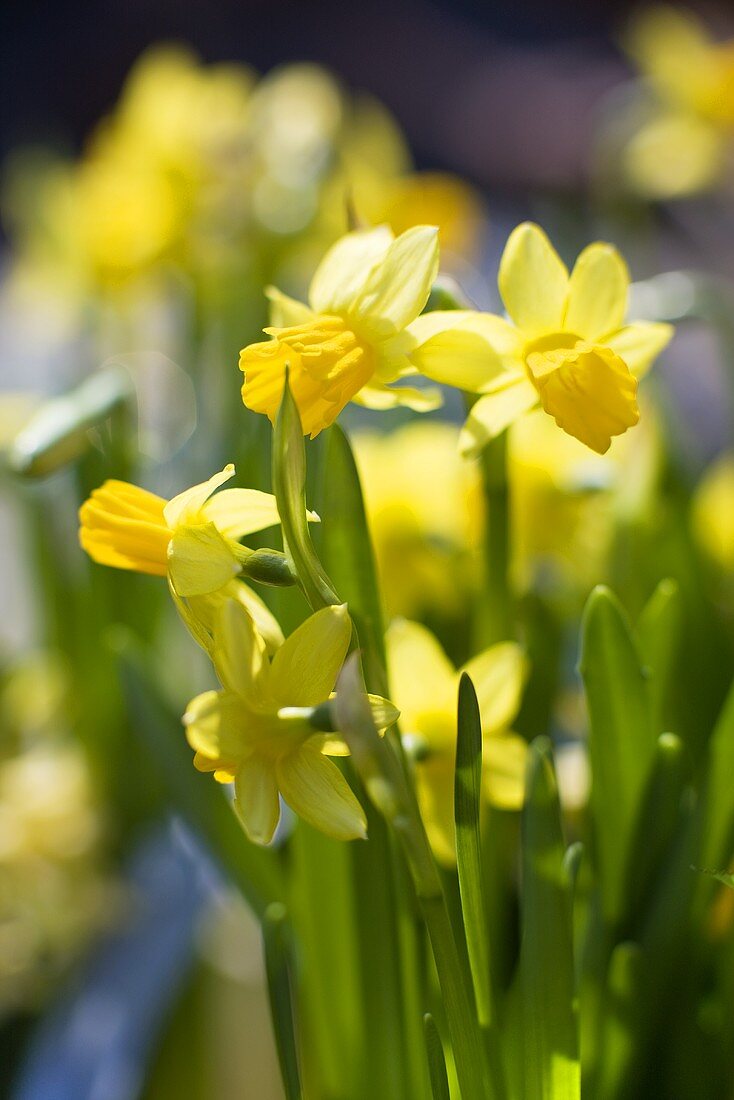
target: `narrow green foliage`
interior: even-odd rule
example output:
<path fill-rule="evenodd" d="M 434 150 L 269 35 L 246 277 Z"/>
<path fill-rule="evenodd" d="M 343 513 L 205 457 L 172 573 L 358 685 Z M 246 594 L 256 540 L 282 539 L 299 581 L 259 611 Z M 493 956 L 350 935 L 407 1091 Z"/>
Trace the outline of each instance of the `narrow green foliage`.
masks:
<path fill-rule="evenodd" d="M 236 816 L 219 787 L 211 782 L 211 777 L 196 772 L 192 766 L 192 753 L 186 742 L 181 721 L 162 697 L 152 678 L 150 659 L 128 632 L 118 629 L 112 641 L 118 656 L 119 674 L 132 729 L 136 731 L 155 761 L 176 811 L 204 838 L 255 913 L 261 918 L 270 902 L 283 900 L 285 889 L 281 869 L 274 852 L 253 845 L 246 838 Z"/>
<path fill-rule="evenodd" d="M 720 870 L 715 870 L 704 868 L 695 868 L 699 873 L 718 881 L 728 887 L 734 889 L 734 873 L 732 873 Z"/>
<path fill-rule="evenodd" d="M 43 405 L 17 437 L 8 456 L 9 467 L 17 474 L 31 478 L 45 477 L 76 459 L 86 451 L 90 444 L 89 431 L 133 408 L 134 392 L 129 373 L 121 367 L 110 366 L 94 373 L 74 390 Z"/>
<path fill-rule="evenodd" d="M 615 926 L 625 911 L 629 862 L 642 799 L 654 761 L 656 742 L 648 683 L 628 622 L 618 601 L 608 589 L 598 586 L 591 595 L 584 613 L 582 628 L 580 668 L 586 691 L 590 726 L 589 747 L 592 776 L 591 808 L 603 911 L 608 924 Z"/>
<path fill-rule="evenodd" d="M 571 897 L 564 861 L 565 853 L 558 795 L 549 742 L 539 737 L 530 747 L 522 831 L 522 939 L 520 959 L 520 982 L 522 1017 L 524 1096 L 529 1100 L 577 1100 L 580 1095 L 580 1072 L 577 1023 L 574 1008 L 575 992 Z"/>
<path fill-rule="evenodd" d="M 266 908 L 262 926 L 263 932 L 266 974 L 270 1005 L 274 1026 L 274 1033 L 285 1093 L 286 1100 L 302 1100 L 303 1095 L 300 1082 L 290 978 L 291 963 L 287 935 L 287 911 L 283 903 L 273 903 Z"/>
<path fill-rule="evenodd" d="M 469 675 L 463 673 L 459 684 L 457 741 L 454 800 L 457 864 L 463 921 L 479 1021 L 484 1026 L 490 1026 L 492 1015 L 492 1007 L 488 934 L 483 895 L 480 826 L 480 810 L 482 763 L 482 734 L 480 714 L 475 691 Z"/>
<path fill-rule="evenodd" d="M 306 473 L 305 444 L 298 409 L 290 391 L 287 372 L 283 395 L 274 430 L 272 482 L 282 526 L 285 552 L 292 570 L 298 578 L 311 608 L 315 610 L 341 602 L 322 567 L 314 549 L 309 530 L 305 497 Z"/>
<path fill-rule="evenodd" d="M 349 441 L 340 428 L 336 424 L 327 430 L 322 463 L 322 477 L 315 505 L 322 517 L 321 538 L 322 560 L 339 593 L 347 603 L 358 635 L 368 690 L 387 695 L 385 668 L 384 625 L 375 569 L 374 555 L 367 526 L 361 485 Z"/>
<path fill-rule="evenodd" d="M 700 862 L 706 866 L 720 866 L 730 858 L 734 833 L 734 785 L 731 780 L 734 773 L 734 686 L 733 684 L 715 727 L 709 744 L 706 786 L 704 797 L 705 824 Z"/>
<path fill-rule="evenodd" d="M 670 695 L 680 643 L 682 626 L 682 606 L 678 582 L 669 578 L 661 581 L 643 610 L 637 624 L 637 632 L 640 654 L 649 673 L 649 689 L 651 710 L 655 731 L 661 733 L 670 720 L 665 708 Z"/>
<path fill-rule="evenodd" d="M 630 942 L 624 942 L 617 945 L 612 953 L 608 969 L 605 996 L 605 1008 L 600 1045 L 602 1059 L 596 1094 L 608 1100 L 622 1100 L 633 1091 L 629 1075 L 633 1068 L 640 1031 L 642 1000 L 640 993 L 644 972 L 644 958 L 639 946 Z"/>
<path fill-rule="evenodd" d="M 427 1057 L 429 1069 L 432 1100 L 450 1100 L 450 1093 L 443 1048 L 439 1032 L 431 1013 L 425 1013 L 424 1018 L 424 1031 Z"/>
<path fill-rule="evenodd" d="M 507 431 L 489 442 L 482 452 L 480 464 L 484 501 L 484 548 L 485 576 L 482 588 L 483 597 L 478 607 L 478 640 L 485 646 L 514 637 L 514 609 L 509 577 L 510 559 L 510 509 L 507 464 Z M 475 399 L 468 400 L 469 408 Z"/>

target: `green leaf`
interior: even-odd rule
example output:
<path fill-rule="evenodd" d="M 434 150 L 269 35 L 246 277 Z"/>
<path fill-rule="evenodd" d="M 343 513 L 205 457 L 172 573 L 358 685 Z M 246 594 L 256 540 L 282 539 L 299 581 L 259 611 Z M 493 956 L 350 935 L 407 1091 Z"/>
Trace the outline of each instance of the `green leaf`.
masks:
<path fill-rule="evenodd" d="M 682 607 L 679 586 L 675 580 L 669 578 L 661 581 L 643 610 L 637 624 L 637 635 L 640 653 L 649 673 L 649 691 L 651 708 L 655 730 L 659 733 L 670 725 L 666 705 L 669 698 L 681 636 L 682 624 Z"/>
<path fill-rule="evenodd" d="M 151 676 L 152 660 L 128 632 L 120 628 L 114 632 L 112 643 L 117 653 L 120 680 L 130 719 L 130 724 L 154 758 L 175 809 L 204 839 L 256 914 L 262 918 L 268 905 L 283 898 L 286 889 L 275 852 L 254 846 L 246 837 L 232 808 L 227 801 L 221 787 L 212 777 L 194 770 L 191 750 L 187 744 L 180 719 L 162 697 Z"/>
<path fill-rule="evenodd" d="M 285 553 L 292 569 L 297 576 L 307 599 L 313 610 L 341 603 L 315 552 L 309 530 L 305 496 L 306 474 L 305 444 L 298 410 L 291 393 L 286 372 L 283 395 L 274 430 L 272 482 L 282 526 Z"/>
<path fill-rule="evenodd" d="M 366 682 L 369 690 L 384 695 L 388 694 L 385 668 L 384 625 L 375 569 L 374 555 L 367 524 L 360 480 L 348 438 L 336 424 L 323 434 L 322 474 L 315 506 L 322 519 L 320 534 L 322 560 L 341 597 L 346 601 L 359 638 Z"/>
<path fill-rule="evenodd" d="M 709 745 L 705 790 L 703 798 L 705 824 L 700 858 L 704 866 L 721 866 L 731 855 L 732 839 L 734 835 L 734 784 L 731 779 L 734 774 L 734 688 L 733 684 L 714 729 Z"/>
<path fill-rule="evenodd" d="M 577 1100 L 580 1096 L 580 1073 L 577 1023 L 574 1011 L 575 990 L 571 898 L 565 864 L 565 852 L 557 788 L 549 741 L 540 737 L 530 745 L 525 803 L 522 819 L 522 937 L 519 968 L 522 1005 L 524 1095 L 533 1100 Z"/>
<path fill-rule="evenodd" d="M 134 390 L 129 373 L 120 366 L 111 366 L 97 371 L 69 393 L 46 402 L 35 414 L 15 439 L 8 456 L 9 466 L 15 473 L 28 478 L 45 477 L 84 454 L 90 446 L 89 431 L 114 418 L 131 412 L 134 402 Z"/>
<path fill-rule="evenodd" d="M 458 728 L 454 793 L 454 805 L 457 863 L 462 915 L 479 1022 L 484 1026 L 489 1026 L 492 1016 L 488 930 L 484 907 L 480 829 L 480 809 L 482 766 L 482 729 L 478 703 L 472 680 L 463 672 L 459 685 L 458 706 Z"/>
<path fill-rule="evenodd" d="M 696 868 L 700 874 L 713 878 L 729 888 L 734 889 L 734 874 L 732 873 L 721 870 L 716 870 L 705 868 Z"/>
<path fill-rule="evenodd" d="M 634 1090 L 634 1081 L 629 1078 L 633 1069 L 639 1040 L 642 1008 L 641 988 L 644 974 L 644 955 L 637 943 L 623 942 L 615 947 L 610 959 L 606 981 L 604 1012 L 600 1041 L 601 1063 L 594 1093 L 610 1100 L 622 1100 Z"/>
<path fill-rule="evenodd" d="M 285 1092 L 286 1100 L 302 1100 L 303 1095 L 300 1082 L 290 978 L 291 960 L 287 937 L 287 911 L 285 905 L 276 902 L 267 907 L 263 921 L 263 931 L 266 974 L 274 1034 Z"/>
<path fill-rule="evenodd" d="M 641 801 L 653 764 L 656 744 L 648 682 L 626 617 L 615 596 L 607 588 L 599 587 L 592 592 L 584 612 L 582 627 L 580 670 L 584 682 L 589 714 L 589 749 L 592 777 L 591 806 L 596 856 L 604 916 L 608 924 L 615 926 L 625 910 L 629 863 Z"/>
<path fill-rule="evenodd" d="M 431 1087 L 432 1100 L 450 1100 L 450 1093 L 442 1042 L 435 1021 L 430 1013 L 425 1013 L 424 1018 L 424 1032 Z"/>

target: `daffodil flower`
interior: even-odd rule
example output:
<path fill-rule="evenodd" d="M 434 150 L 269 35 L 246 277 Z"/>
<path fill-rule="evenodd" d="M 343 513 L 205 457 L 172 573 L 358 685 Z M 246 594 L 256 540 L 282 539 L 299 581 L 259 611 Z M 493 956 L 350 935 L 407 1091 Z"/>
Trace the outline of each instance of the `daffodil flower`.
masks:
<path fill-rule="evenodd" d="M 169 578 L 170 588 L 182 616 L 197 640 L 206 646 L 215 605 L 224 598 L 235 598 L 247 609 L 270 644 L 274 646 L 283 642 L 282 631 L 262 601 L 245 585 L 236 579 L 241 570 L 243 550 L 239 543 L 240 538 L 280 523 L 274 495 L 251 489 L 227 489 L 215 494 L 216 489 L 235 475 L 234 465 L 230 464 L 207 481 L 186 490 L 169 501 L 133 484 L 109 479 L 80 507 L 80 544 L 92 559 L 101 564 Z"/>
<path fill-rule="evenodd" d="M 672 337 L 673 327 L 664 323 L 625 322 L 629 284 L 628 270 L 621 256 L 610 244 L 593 243 L 579 255 L 571 275 L 540 227 L 527 222 L 514 229 L 504 250 L 499 271 L 499 289 L 510 320 L 492 315 L 476 315 L 473 323 L 492 345 L 499 359 L 481 376 L 481 361 L 470 372 L 458 363 L 454 382 L 481 395 L 472 409 L 459 443 L 463 454 L 477 454 L 485 444 L 527 411 L 539 405 L 566 432 L 600 455 L 607 451 L 613 438 L 638 423 L 637 382 Z M 443 322 L 433 314 L 426 314 L 414 327 L 421 335 Z M 442 382 L 430 363 L 423 364 L 424 373 Z"/>
<path fill-rule="evenodd" d="M 526 662 L 520 646 L 511 642 L 503 642 L 488 648 L 457 671 L 431 632 L 419 624 L 405 620 L 394 620 L 387 633 L 388 664 L 392 693 L 401 713 L 401 733 L 415 760 L 416 784 L 420 808 L 434 852 L 442 863 L 450 865 L 455 862 L 454 802 L 453 797 L 457 731 L 457 701 L 459 680 L 462 672 L 469 673 L 477 693 L 483 730 L 483 795 L 492 804 L 504 809 L 520 809 L 524 795 L 524 778 L 527 746 L 523 738 L 508 729 L 518 712 L 525 678 Z"/>
<path fill-rule="evenodd" d="M 249 838 L 260 845 L 270 843 L 280 816 L 280 795 L 297 815 L 331 837 L 347 840 L 366 836 L 366 816 L 343 775 L 328 756 L 348 755 L 346 745 L 331 734 L 319 733 L 309 720 L 315 708 L 328 701 L 349 647 L 352 625 L 345 605 L 325 607 L 306 620 L 269 659 L 263 641 L 240 606 L 228 600 L 221 607 L 215 629 L 214 661 L 224 690 L 200 694 L 189 705 L 183 718 L 189 743 L 196 753 L 194 765 L 222 782 L 234 781 L 236 808 Z M 389 726 L 398 716 L 391 704 L 373 697 L 378 722 Z"/>
<path fill-rule="evenodd" d="M 308 305 L 295 301 L 270 287 L 273 327 L 265 329 L 271 340 L 250 345 L 241 352 L 239 365 L 245 376 L 242 393 L 246 407 L 275 419 L 282 395 L 287 365 L 291 389 L 299 411 L 304 432 L 312 437 L 332 423 L 350 400 L 377 410 L 403 405 L 421 412 L 437 407 L 441 400 L 438 391 L 391 385 L 421 369 L 415 356 L 424 352 L 438 371 L 446 373 L 457 356 L 457 346 L 448 335 L 455 327 L 453 315 L 446 313 L 440 331 L 432 331 L 424 338 L 413 334 L 412 324 L 425 306 L 438 270 L 439 256 L 437 229 L 431 226 L 415 226 L 394 239 L 390 229 L 384 226 L 343 236 L 327 253 L 311 281 Z M 480 335 L 463 333 L 458 339 L 460 353 L 469 342 L 475 355 L 477 344 L 488 358 L 493 354 Z"/>

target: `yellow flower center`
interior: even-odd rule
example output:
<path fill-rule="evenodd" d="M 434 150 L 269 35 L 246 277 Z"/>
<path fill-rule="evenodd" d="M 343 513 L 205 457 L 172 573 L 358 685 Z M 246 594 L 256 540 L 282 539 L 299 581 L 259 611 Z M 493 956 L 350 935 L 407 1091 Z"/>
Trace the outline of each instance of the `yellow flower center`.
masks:
<path fill-rule="evenodd" d="M 172 533 L 166 524 L 163 513 L 166 501 L 156 495 L 134 485 L 122 481 L 108 480 L 91 494 L 80 510 L 80 543 L 93 560 L 99 563 L 165 577 L 167 570 L 167 552 Z"/>
<path fill-rule="evenodd" d="M 529 377 L 538 393 L 543 409 L 554 418 L 559 427 L 598 453 L 603 454 L 609 449 L 612 437 L 623 433 L 639 421 L 639 410 L 636 399 L 637 383 L 624 361 L 608 347 L 588 343 L 569 331 L 544 335 L 528 343 L 524 350 L 524 362 Z"/>
<path fill-rule="evenodd" d="M 291 391 L 298 407 L 304 433 L 314 436 L 333 422 L 344 407 L 369 380 L 374 372 L 375 360 L 371 349 L 340 317 L 324 315 L 298 326 L 266 329 L 273 339 L 248 346 L 240 353 L 240 369 L 246 374 L 242 392 L 244 404 L 253 411 L 266 413 L 274 422 L 282 396 L 286 366 L 288 366 Z"/>

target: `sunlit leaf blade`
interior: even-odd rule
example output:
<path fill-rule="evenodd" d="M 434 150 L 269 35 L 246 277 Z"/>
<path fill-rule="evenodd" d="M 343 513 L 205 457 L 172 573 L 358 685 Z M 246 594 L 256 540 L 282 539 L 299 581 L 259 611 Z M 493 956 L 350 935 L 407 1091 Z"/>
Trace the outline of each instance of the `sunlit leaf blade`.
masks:
<path fill-rule="evenodd" d="M 705 866 L 720 866 L 730 857 L 734 832 L 734 743 L 734 684 L 726 700 L 714 729 L 709 745 L 704 800 L 704 825 L 700 862 Z"/>
<path fill-rule="evenodd" d="M 365 679 L 369 690 L 387 695 L 385 668 L 384 631 L 382 611 L 376 577 L 374 556 L 366 521 L 363 497 L 359 477 L 348 439 L 338 426 L 334 425 L 326 432 L 322 460 L 322 475 L 315 506 L 322 519 L 319 535 L 323 563 L 342 599 L 346 601 L 356 628 L 363 661 Z"/>
<path fill-rule="evenodd" d="M 450 1100 L 450 1094 L 443 1048 L 439 1032 L 432 1015 L 428 1013 L 424 1017 L 424 1032 L 431 1087 L 432 1100 Z"/>
<path fill-rule="evenodd" d="M 454 795 L 454 806 L 457 864 L 463 921 L 479 1021 L 484 1027 L 490 1024 L 492 1015 L 488 934 L 487 923 L 484 911 L 480 830 L 480 810 L 482 759 L 482 731 L 478 703 L 471 679 L 465 672 L 460 679 L 458 701 L 458 727 Z"/>
<path fill-rule="evenodd" d="M 290 978 L 291 961 L 287 938 L 287 910 L 283 904 L 277 902 L 267 906 L 263 921 L 263 932 L 266 976 L 276 1044 L 286 1100 L 302 1100 L 303 1095 L 300 1082 Z"/>
<path fill-rule="evenodd" d="M 112 366 L 97 371 L 79 385 L 75 390 L 46 402 L 33 416 L 16 438 L 8 455 L 9 465 L 15 473 L 31 478 L 47 476 L 82 455 L 90 446 L 89 431 L 126 410 L 133 411 L 134 390 L 129 373 L 121 367 Z"/>
<path fill-rule="evenodd" d="M 305 443 L 297 407 L 291 394 L 287 378 L 274 430 L 272 482 L 282 526 L 285 552 L 313 610 L 341 602 L 324 571 L 315 552 L 308 527 L 305 493 L 306 473 Z"/>
<path fill-rule="evenodd" d="M 580 1096 L 580 1073 L 577 1023 L 574 1010 L 575 987 L 570 889 L 564 863 L 565 851 L 557 789 L 549 742 L 542 737 L 530 745 L 525 803 L 522 821 L 522 937 L 520 957 L 520 988 L 522 1003 L 522 1063 L 525 1086 L 523 1095 L 534 1100 L 577 1100 Z"/>
<path fill-rule="evenodd" d="M 270 902 L 283 900 L 285 887 L 275 853 L 259 848 L 248 841 L 220 786 L 210 776 L 199 773 L 193 767 L 191 751 L 186 742 L 180 718 L 170 708 L 153 682 L 150 671 L 150 659 L 128 632 L 117 630 L 112 641 L 118 654 L 120 680 L 130 717 L 130 725 L 138 734 L 154 758 L 175 809 L 201 835 L 256 914 L 261 918 Z"/>
<path fill-rule="evenodd" d="M 624 911 L 630 855 L 642 797 L 652 768 L 656 744 L 647 679 L 625 615 L 615 596 L 605 587 L 597 587 L 591 595 L 585 609 L 582 628 L 580 668 L 585 688 L 589 714 L 589 748 L 592 776 L 591 808 L 603 911 L 608 924 L 615 925 Z"/>
<path fill-rule="evenodd" d="M 649 686 L 650 702 L 655 731 L 661 733 L 666 727 L 670 729 L 670 720 L 666 707 L 674 674 L 682 627 L 682 610 L 679 586 L 675 580 L 668 578 L 660 582 L 642 612 L 637 624 L 637 636 L 641 657 L 649 673 Z"/>

